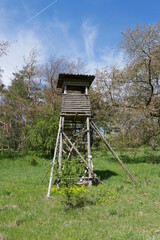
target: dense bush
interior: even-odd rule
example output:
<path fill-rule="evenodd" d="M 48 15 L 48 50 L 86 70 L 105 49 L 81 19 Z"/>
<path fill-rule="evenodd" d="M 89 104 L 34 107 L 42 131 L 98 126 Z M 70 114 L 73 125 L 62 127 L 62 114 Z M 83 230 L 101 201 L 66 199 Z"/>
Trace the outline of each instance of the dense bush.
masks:
<path fill-rule="evenodd" d="M 37 119 L 33 125 L 34 126 L 29 125 L 27 128 L 27 144 L 30 149 L 36 151 L 38 155 L 44 155 L 48 156 L 52 154 L 54 150 L 56 139 L 58 127 L 58 116 L 48 115 L 44 117 L 42 117 Z"/>

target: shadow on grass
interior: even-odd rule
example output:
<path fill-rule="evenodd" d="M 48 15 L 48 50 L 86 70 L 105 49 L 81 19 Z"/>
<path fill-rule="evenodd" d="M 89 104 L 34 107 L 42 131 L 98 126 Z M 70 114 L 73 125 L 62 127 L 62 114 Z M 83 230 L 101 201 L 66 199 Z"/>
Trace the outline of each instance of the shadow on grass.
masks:
<path fill-rule="evenodd" d="M 126 164 L 130 164 L 147 163 L 160 164 L 160 151 L 159 149 L 154 151 L 148 150 L 145 152 L 139 150 L 135 151 L 131 151 L 129 152 L 124 150 L 123 152 L 117 151 L 115 151 L 118 156 L 123 163 Z M 101 157 L 104 158 L 109 161 L 114 162 L 118 162 L 111 153 L 101 153 Z"/>
<path fill-rule="evenodd" d="M 1 152 L 0 153 L 0 161 L 5 159 L 9 159 L 16 160 L 18 159 L 26 156 L 26 154 L 23 155 L 23 154 L 19 152 L 15 152 L 17 151 L 10 153 L 12 154 L 8 154 L 8 152 L 7 151 L 3 151 Z"/>
<path fill-rule="evenodd" d="M 77 202 L 75 203 L 69 202 L 71 203 L 65 204 L 67 203 L 63 203 L 64 207 L 64 210 L 67 211 L 73 210 L 76 209 L 84 208 L 86 206 L 91 206 L 96 205 L 96 202 L 91 199 L 87 199 L 87 198 L 88 197 L 84 198 L 77 199 Z"/>
<path fill-rule="evenodd" d="M 42 159 L 40 158 L 47 160 L 45 161 L 50 160 L 52 159 L 52 156 L 40 156 L 37 154 L 35 153 L 37 152 L 31 152 L 33 151 L 26 152 L 23 154 L 22 152 L 14 151 L 12 151 L 9 155 L 7 150 L 3 150 L 5 151 L 1 151 L 0 154 L 0 161 L 5 159 L 9 159 L 14 161 L 15 160 L 24 159 L 24 160 L 28 157 L 32 158 L 33 157 L 40 159 Z"/>
<path fill-rule="evenodd" d="M 124 156 L 120 156 L 120 160 L 121 159 L 123 163 L 131 164 L 146 163 L 151 163 L 160 164 L 160 156 L 151 156 L 153 155 L 140 156 L 136 155 L 138 156 L 133 156 L 131 157 L 127 155 L 122 155 Z"/>
<path fill-rule="evenodd" d="M 112 171 L 108 170 L 97 170 L 93 172 L 98 176 L 98 178 L 99 176 L 101 180 L 109 179 L 110 177 L 114 176 L 118 176 L 118 174 Z"/>

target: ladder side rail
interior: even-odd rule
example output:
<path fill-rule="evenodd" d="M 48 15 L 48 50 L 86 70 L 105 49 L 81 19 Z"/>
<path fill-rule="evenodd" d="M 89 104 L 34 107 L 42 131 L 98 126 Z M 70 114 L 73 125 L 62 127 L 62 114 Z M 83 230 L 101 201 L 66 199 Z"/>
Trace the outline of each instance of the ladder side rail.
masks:
<path fill-rule="evenodd" d="M 50 194 L 52 181 L 53 177 L 53 171 L 55 163 L 55 162 L 57 151 L 59 140 L 61 128 L 62 118 L 61 116 L 59 122 L 59 127 L 57 136 L 55 149 L 52 163 L 51 171 L 49 184 L 48 189 L 47 197 L 49 198 Z"/>

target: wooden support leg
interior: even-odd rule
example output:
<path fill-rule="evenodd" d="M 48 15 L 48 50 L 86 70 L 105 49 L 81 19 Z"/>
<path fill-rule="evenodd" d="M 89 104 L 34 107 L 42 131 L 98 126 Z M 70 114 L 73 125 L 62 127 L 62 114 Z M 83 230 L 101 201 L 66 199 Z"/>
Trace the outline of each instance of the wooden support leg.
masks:
<path fill-rule="evenodd" d="M 62 165 L 62 160 L 63 146 L 63 135 L 64 121 L 64 117 L 61 117 L 61 122 L 60 135 L 59 150 L 58 158 L 58 162 L 59 176 L 60 176 Z M 60 187 L 60 181 L 58 181 L 57 186 L 58 187 Z"/>
<path fill-rule="evenodd" d="M 62 163 L 61 163 L 63 148 L 63 135 L 64 121 L 64 117 L 61 117 L 61 123 L 60 136 L 59 151 L 58 161 L 59 167 L 59 171 L 61 171 L 61 167 Z"/>
<path fill-rule="evenodd" d="M 118 156 L 114 151 L 107 141 L 101 133 L 98 128 L 93 121 L 90 123 L 90 124 L 94 131 L 98 134 L 105 144 L 110 151 L 113 155 L 115 158 L 119 163 L 127 174 L 132 181 L 133 183 L 137 185 L 137 181 L 135 179 L 123 163 Z"/>
<path fill-rule="evenodd" d="M 57 152 L 58 145 L 59 143 L 59 139 L 61 127 L 61 119 L 60 117 L 59 126 L 57 137 L 55 149 L 52 163 L 51 171 L 49 183 L 47 196 L 49 199 L 50 194 L 52 181 L 53 177 L 53 171 L 55 163 L 56 156 Z"/>
<path fill-rule="evenodd" d="M 92 161 L 91 150 L 90 135 L 90 121 L 89 123 L 90 120 L 88 116 L 86 121 L 87 127 L 87 138 L 88 152 L 88 163 L 89 167 L 93 172 L 93 166 Z M 89 169 L 89 178 L 91 179 L 92 177 L 91 171 Z M 89 186 L 93 185 L 92 184 L 92 180 L 90 180 L 89 181 Z"/>

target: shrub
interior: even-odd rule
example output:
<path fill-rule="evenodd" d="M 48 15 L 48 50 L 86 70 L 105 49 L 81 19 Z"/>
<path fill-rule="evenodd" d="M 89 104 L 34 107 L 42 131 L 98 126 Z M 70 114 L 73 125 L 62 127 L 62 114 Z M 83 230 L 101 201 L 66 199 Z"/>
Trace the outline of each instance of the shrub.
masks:
<path fill-rule="evenodd" d="M 29 158 L 29 164 L 32 166 L 37 166 L 38 165 L 38 161 L 37 161 L 36 157 L 32 156 L 33 157 Z"/>

